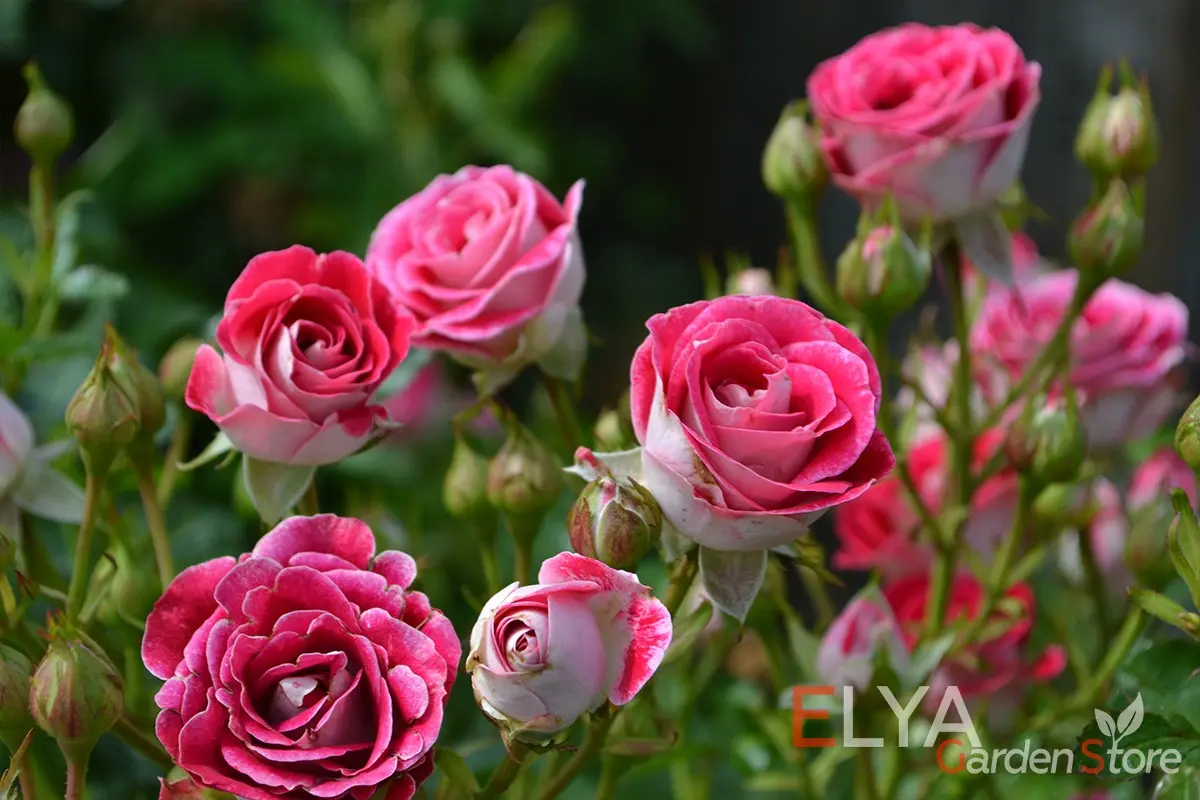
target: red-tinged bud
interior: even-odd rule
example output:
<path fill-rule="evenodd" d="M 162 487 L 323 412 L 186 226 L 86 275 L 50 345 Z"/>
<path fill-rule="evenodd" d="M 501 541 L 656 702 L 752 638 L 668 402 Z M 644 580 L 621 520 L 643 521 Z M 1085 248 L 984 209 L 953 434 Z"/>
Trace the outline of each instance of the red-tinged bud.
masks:
<path fill-rule="evenodd" d="M 563 485 L 562 468 L 555 456 L 526 428 L 513 419 L 508 422 L 508 437 L 489 465 L 487 488 L 487 496 L 494 508 L 509 516 L 528 519 L 539 518 L 548 512 L 556 504 Z"/>
<path fill-rule="evenodd" d="M 54 738 L 69 761 L 84 761 L 102 734 L 111 729 L 123 712 L 124 696 L 120 678 L 106 658 L 81 641 L 55 639 L 34 672 L 31 682 L 30 705 L 36 723 Z"/>
<path fill-rule="evenodd" d="M 568 516 L 568 533 L 572 547 L 577 553 L 600 561 L 616 569 L 630 569 L 657 544 L 662 528 L 662 510 L 649 491 L 632 479 L 607 475 L 595 479 L 586 486 Z"/>
<path fill-rule="evenodd" d="M 94 476 L 104 476 L 118 456 L 133 440 L 138 432 L 138 411 L 135 402 L 117 383 L 111 369 L 113 355 L 111 343 L 106 340 L 95 365 L 68 405 L 65 421 L 78 443 L 85 466 Z"/>
<path fill-rule="evenodd" d="M 136 457 L 153 459 L 154 436 L 166 423 L 166 414 L 163 390 L 155 374 L 141 363 L 136 354 L 117 334 L 110 325 L 106 331 L 106 336 L 111 345 L 110 369 L 114 380 L 123 393 L 132 400 L 138 414 L 138 431 L 130 445 L 131 453 Z"/>
<path fill-rule="evenodd" d="M 1123 180 L 1113 179 L 1102 197 L 1083 211 L 1075 220 L 1070 230 L 1068 243 L 1072 259 L 1080 271 L 1097 273 L 1103 277 L 1117 276 L 1128 270 L 1141 256 L 1144 246 L 1144 188 L 1139 185 L 1132 187 Z"/>
<path fill-rule="evenodd" d="M 810 123 L 806 102 L 790 103 L 784 110 L 765 147 L 762 163 L 762 173 L 765 186 L 774 194 L 785 199 L 812 199 L 828 184 L 828 169 L 821 152 L 818 130 Z"/>
<path fill-rule="evenodd" d="M 1113 74 L 1110 67 L 1103 71 L 1095 93 L 1085 113 L 1076 141 L 1077 158 L 1100 178 L 1140 176 L 1150 170 L 1158 160 L 1159 134 L 1152 107 L 1148 83 L 1135 78 L 1126 66 L 1122 71 L 1121 86 L 1115 94 L 1111 91 Z"/>
<path fill-rule="evenodd" d="M 22 653 L 8 647 L 0 645 L 0 741 L 14 751 L 33 724 L 29 701 L 32 664 Z"/>

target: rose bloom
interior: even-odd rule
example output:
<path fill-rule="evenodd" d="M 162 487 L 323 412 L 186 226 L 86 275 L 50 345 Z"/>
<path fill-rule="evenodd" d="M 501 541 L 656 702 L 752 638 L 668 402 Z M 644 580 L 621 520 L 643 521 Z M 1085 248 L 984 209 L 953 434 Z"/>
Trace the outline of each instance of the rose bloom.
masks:
<path fill-rule="evenodd" d="M 262 461 L 307 466 L 333 463 L 355 453 L 376 434 L 378 422 L 386 421 L 386 410 L 373 402 L 376 390 L 407 354 L 413 320 L 393 309 L 385 289 L 374 283 L 358 258 L 342 251 L 319 256 L 308 248 L 294 246 L 286 250 L 264 253 L 251 260 L 229 291 L 216 337 L 224 355 L 205 344 L 198 349 L 185 394 L 188 406 L 210 417 L 242 453 Z"/>
<path fill-rule="evenodd" d="M 944 659 L 930 679 L 930 701 L 936 708 L 949 686 L 957 686 L 964 698 L 992 694 L 1028 681 L 1045 681 L 1056 677 L 1065 668 L 1066 656 L 1062 647 L 1054 646 L 1031 658 L 1026 651 L 1035 613 L 1033 590 L 1023 582 L 1010 587 L 1004 597 L 1008 605 L 1019 610 L 1015 617 L 997 603 L 981 633 L 987 637 Z M 925 620 L 930 590 L 928 574 L 906 578 L 885 587 L 884 594 L 901 627 L 902 633 L 909 648 L 915 647 Z M 981 612 L 986 589 L 970 574 L 960 572 L 951 583 L 944 627 L 973 623 Z"/>
<path fill-rule="evenodd" d="M 1133 475 L 1127 495 L 1127 501 L 1132 514 L 1149 506 L 1163 505 L 1170 507 L 1169 493 L 1171 489 L 1182 489 L 1187 495 L 1194 508 L 1197 502 L 1197 481 L 1195 473 L 1178 455 L 1173 447 L 1162 447 L 1137 467 Z"/>
<path fill-rule="evenodd" d="M 469 366 L 491 372 L 490 385 L 500 386 L 533 361 L 559 377 L 573 377 L 581 363 L 586 343 L 578 305 L 584 282 L 584 260 L 575 222 L 582 204 L 582 181 L 572 186 L 562 204 L 536 180 L 505 165 L 487 168 L 468 165 L 453 175 L 443 175 L 385 215 L 372 235 L 365 260 L 370 271 L 392 291 L 394 301 L 418 318 L 415 342 L 424 347 L 449 351 Z"/>
<path fill-rule="evenodd" d="M 1027 61 L 1008 33 L 967 24 L 943 27 L 909 24 L 870 35 L 844 53 L 820 64 L 808 79 L 807 92 L 812 112 L 822 131 L 824 154 L 835 183 L 867 205 L 892 194 L 906 220 L 957 218 L 989 206 L 1016 181 L 1025 154 L 1032 118 L 1039 102 L 1040 66 Z"/>
<path fill-rule="evenodd" d="M 880 405 L 880 380 L 875 361 L 863 343 L 848 330 L 799 301 L 771 296 L 729 296 L 679 307 L 648 320 L 649 336 L 636 352 L 631 369 L 631 408 L 636 437 L 641 444 L 644 483 L 661 505 L 664 516 L 678 530 L 703 546 L 726 551 L 756 551 L 778 546 L 798 538 L 824 510 L 857 497 L 890 471 L 895 458 L 875 419 Z"/>
<path fill-rule="evenodd" d="M 512 735 L 532 741 L 546 740 L 569 727 L 584 713 L 596 710 L 607 701 L 619 706 L 628 703 L 648 681 L 661 662 L 672 637 L 672 621 L 666 609 L 633 574 L 611 568 L 598 561 L 573 553 L 562 553 L 542 563 L 536 586 L 509 585 L 489 600 L 472 630 L 467 665 L 477 701 L 486 715 Z"/>
<path fill-rule="evenodd" d="M 432 750 L 442 723 L 444 705 L 455 676 L 462 648 L 450 622 L 423 594 L 409 590 L 417 572 L 413 558 L 397 550 L 375 554 L 374 536 L 360 520 L 323 515 L 286 519 L 240 559 L 218 558 L 186 569 L 173 580 L 148 617 L 141 652 L 149 672 L 167 681 L 155 698 L 160 709 L 155 731 L 174 761 L 199 784 L 250 800 L 314 797 L 365 800 L 387 786 L 386 800 L 408 800 L 433 769 Z"/>
<path fill-rule="evenodd" d="M 1101 285 L 1072 326 L 1070 380 L 1078 395 L 1090 447 L 1105 449 L 1149 435 L 1165 422 L 1180 400 L 1179 373 L 1187 355 L 1188 309 L 1179 299 L 1167 294 L 1153 295 L 1137 287 L 1114 279 Z M 1051 338 L 1071 302 L 1077 279 L 1075 270 L 1059 270 L 1022 284 L 1019 292 L 999 289 L 987 295 L 971 332 L 972 348 L 978 353 L 979 379 L 993 401 L 1003 393 L 1004 382 L 1016 382 Z M 1000 370 L 1001 387 L 991 386 L 991 370 Z"/>
<path fill-rule="evenodd" d="M 1132 580 L 1124 562 L 1126 548 L 1130 527 L 1121 502 L 1120 492 L 1111 482 L 1103 478 L 1097 478 L 1087 485 L 1079 487 L 1077 500 L 1079 513 L 1087 512 L 1087 523 L 1082 533 L 1088 536 L 1094 559 L 1099 570 L 1114 593 L 1122 593 Z M 1085 575 L 1079 543 L 1080 531 L 1068 531 L 1060 540 L 1060 565 L 1069 578 L 1076 582 L 1082 581 Z M 1166 527 L 1163 531 L 1164 541 Z"/>
<path fill-rule="evenodd" d="M 824 634 L 817 654 L 816 671 L 822 681 L 831 686 L 852 686 L 860 690 L 867 690 L 875 670 L 875 663 L 883 647 L 888 650 L 893 665 L 898 666 L 907 658 L 907 645 L 901 637 L 898 622 L 887 604 L 859 596 L 850 602 Z"/>
<path fill-rule="evenodd" d="M 888 579 L 894 579 L 927 569 L 933 555 L 927 546 L 917 543 L 921 520 L 898 475 L 893 474 L 855 499 L 837 508 L 834 513 L 834 530 L 840 546 L 833 556 L 834 567 L 845 570 L 875 570 Z M 978 487 L 972 498 L 971 512 L 964 526 L 965 540 L 982 555 L 990 555 L 1011 529 L 1019 494 L 1016 474 L 1005 468 Z M 944 432 L 936 428 L 910 448 L 908 469 L 926 507 L 936 516 L 944 509 L 947 489 L 948 443 Z M 1004 438 L 1000 430 L 984 432 L 976 441 L 973 469 L 980 472 Z"/>

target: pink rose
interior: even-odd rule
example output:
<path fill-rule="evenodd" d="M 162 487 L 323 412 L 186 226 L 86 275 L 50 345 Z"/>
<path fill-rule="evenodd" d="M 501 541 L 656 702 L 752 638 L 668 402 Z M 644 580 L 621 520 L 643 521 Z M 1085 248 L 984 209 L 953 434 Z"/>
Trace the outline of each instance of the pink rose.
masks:
<path fill-rule="evenodd" d="M 1070 380 L 1080 397 L 1082 418 L 1090 447 L 1107 448 L 1148 435 L 1162 425 L 1179 402 L 1178 372 L 1186 359 L 1188 310 L 1181 301 L 1170 295 L 1152 295 L 1137 287 L 1114 279 L 1103 283 L 1072 326 Z M 1053 334 L 1070 304 L 1077 278 L 1076 271 L 1062 270 L 1043 275 L 1023 284 L 1019 291 L 998 289 L 987 295 L 971 333 L 972 348 L 978 353 L 979 378 L 994 400 L 1005 391 L 989 385 L 990 370 L 999 369 L 1002 384 L 1018 380 Z"/>
<path fill-rule="evenodd" d="M 991 695 L 1022 682 L 1050 680 L 1062 672 L 1066 663 L 1065 651 L 1061 647 L 1053 646 L 1032 657 L 1027 652 L 1035 614 L 1035 602 L 1032 590 L 1026 583 L 1017 583 L 1005 593 L 1004 602 L 994 607 L 978 641 L 968 647 L 955 649 L 943 660 L 931 679 L 929 700 L 936 708 L 949 685 L 957 686 L 964 697 Z M 910 577 L 885 587 L 884 594 L 899 623 L 909 649 L 915 647 L 924 625 L 930 591 L 928 574 Z M 985 596 L 985 589 L 971 574 L 961 573 L 952 581 L 945 618 L 945 626 L 972 624 L 981 615 Z"/>
<path fill-rule="evenodd" d="M 1131 513 L 1135 513 L 1147 507 L 1161 505 L 1170 507 L 1169 493 L 1171 489 L 1182 489 L 1187 495 L 1193 507 L 1197 505 L 1197 481 L 1195 473 L 1178 455 L 1172 447 L 1162 447 L 1137 467 L 1133 475 L 1127 495 L 1127 500 Z"/>
<path fill-rule="evenodd" d="M 387 418 L 383 407 L 372 402 L 375 391 L 407 354 L 413 320 L 393 309 L 383 288 L 375 283 L 356 256 L 339 252 L 319 256 L 308 248 L 294 246 L 286 250 L 264 253 L 251 260 L 229 291 L 216 337 L 224 355 L 207 345 L 198 348 L 186 391 L 187 405 L 211 418 L 241 452 L 258 460 L 309 467 L 336 462 L 358 451 L 376 433 L 377 423 Z"/>
<path fill-rule="evenodd" d="M 880 377 L 874 360 L 864 344 L 848 330 L 799 301 L 771 296 L 729 296 L 679 307 L 648 320 L 649 336 L 636 352 L 631 371 L 631 411 L 637 439 L 642 445 L 642 480 L 662 506 L 664 517 L 683 535 L 716 551 L 762 551 L 797 539 L 824 510 L 857 497 L 890 471 L 895 458 L 875 419 L 880 405 Z"/>
<path fill-rule="evenodd" d="M 1016 181 L 1024 157 L 1033 115 L 1039 101 L 1040 66 L 1027 61 L 1008 33 L 967 24 L 945 27 L 908 24 L 868 36 L 848 51 L 819 65 L 808 80 L 807 92 L 814 117 L 822 129 L 824 154 L 835 183 L 867 205 L 893 194 L 905 219 L 931 218 L 938 220 L 957 218 L 985 208 Z"/>
<path fill-rule="evenodd" d="M 408 590 L 417 574 L 414 560 L 405 553 L 390 550 L 376 555 L 373 533 L 360 520 L 325 515 L 289 518 L 263 537 L 250 554 L 215 559 L 183 570 L 167 588 L 147 620 L 141 655 L 151 673 L 167 681 L 155 698 L 160 709 L 155 731 L 174 761 L 200 785 L 232 793 L 246 800 L 326 798 L 365 800 L 387 785 L 386 800 L 408 800 L 433 768 L 432 750 L 442 723 L 444 705 L 455 676 L 462 648 L 450 622 L 421 593 Z"/>
<path fill-rule="evenodd" d="M 1120 493 L 1111 482 L 1103 478 L 1096 478 L 1090 484 L 1077 488 L 1076 513 L 1085 514 L 1087 523 L 1082 532 L 1070 531 L 1060 539 L 1059 557 L 1062 570 L 1075 582 L 1084 581 L 1085 575 L 1079 541 L 1079 535 L 1087 535 L 1097 567 L 1114 593 L 1122 593 L 1132 580 L 1124 561 L 1130 526 L 1121 503 Z"/>
<path fill-rule="evenodd" d="M 666 609 L 633 574 L 611 568 L 598 561 L 572 553 L 562 553 L 543 563 L 535 586 L 511 585 L 489 599 L 471 633 L 471 649 L 466 661 L 479 707 L 494 721 L 522 739 L 543 740 L 567 728 L 584 713 L 596 710 L 607 701 L 619 706 L 628 703 L 648 681 L 661 662 L 672 637 L 672 621 Z"/>
<path fill-rule="evenodd" d="M 366 257 L 367 268 L 393 293 L 394 301 L 418 318 L 415 342 L 424 347 L 447 350 L 472 367 L 492 373 L 489 385 L 499 386 L 534 361 L 558 377 L 574 377 L 582 361 L 585 340 L 578 305 L 584 282 L 584 261 L 575 222 L 582 202 L 582 181 L 573 185 L 562 204 L 535 180 L 504 165 L 488 168 L 469 166 L 452 175 L 441 175 L 422 191 L 399 204 L 381 220 L 371 238 Z"/>
<path fill-rule="evenodd" d="M 817 674 L 826 684 L 836 686 L 852 686 L 863 691 L 869 686 L 881 648 L 887 648 L 894 666 L 901 664 L 907 657 L 907 647 L 900 635 L 898 622 L 885 602 L 878 602 L 865 597 L 858 597 L 849 603 L 824 634 L 818 651 L 816 665 Z"/>

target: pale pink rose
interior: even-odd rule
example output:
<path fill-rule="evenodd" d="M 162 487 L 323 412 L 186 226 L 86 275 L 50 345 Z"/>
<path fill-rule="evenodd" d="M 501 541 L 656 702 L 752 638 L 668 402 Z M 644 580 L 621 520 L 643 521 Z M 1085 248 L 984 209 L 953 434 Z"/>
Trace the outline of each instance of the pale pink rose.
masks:
<path fill-rule="evenodd" d="M 1091 448 L 1105 449 L 1149 435 L 1164 423 L 1181 401 L 1179 381 L 1187 352 L 1188 309 L 1178 298 L 1167 294 L 1154 295 L 1132 285 L 1113 279 L 1100 286 L 1072 327 L 1070 380 L 1081 403 L 1081 416 Z M 987 295 L 972 330 L 971 340 L 980 368 L 977 377 L 993 401 L 1003 394 L 1004 388 L 991 385 L 989 379 L 997 369 L 1009 381 L 1016 382 L 1052 336 L 1071 302 L 1078 276 L 1074 270 L 1058 270 L 1025 282 L 1018 291 L 998 288 Z"/>
<path fill-rule="evenodd" d="M 988 206 L 1016 181 L 1027 147 L 1030 125 L 1039 101 L 1040 66 L 1027 60 L 1008 33 L 967 24 L 937 28 L 913 23 L 869 35 L 846 52 L 819 65 L 808 80 L 807 92 L 812 111 L 823 133 L 823 151 L 835 184 L 870 206 L 891 193 L 906 219 L 932 218 L 938 220 L 961 217 Z"/>
<path fill-rule="evenodd" d="M 881 596 L 879 602 L 865 597 L 858 597 L 850 602 L 824 634 L 818 651 L 816 665 L 817 674 L 824 683 L 835 687 L 852 686 L 860 690 L 866 690 L 875 671 L 876 660 L 884 648 L 889 652 L 892 666 L 899 666 L 907 657 L 907 646 L 900 633 L 899 625 L 889 606 Z"/>
<path fill-rule="evenodd" d="M 471 674 L 475 697 L 483 711 L 510 734 L 530 740 L 545 739 L 566 729 L 582 715 L 610 702 L 619 706 L 628 703 L 648 681 L 661 662 L 672 637 L 672 621 L 666 609 L 633 574 L 613 569 L 598 561 L 572 553 L 562 553 L 543 563 L 535 586 L 510 585 L 488 601 L 472 631 L 466 667 Z"/>
<path fill-rule="evenodd" d="M 1136 468 L 1127 493 L 1127 502 L 1132 514 L 1147 507 L 1158 505 L 1170 506 L 1169 492 L 1173 489 L 1182 489 L 1187 495 L 1193 507 L 1197 505 L 1197 480 L 1194 471 L 1179 457 L 1173 447 L 1162 447 Z"/>
<path fill-rule="evenodd" d="M 22 529 L 22 512 L 35 516 L 63 523 L 78 524 L 83 513 L 83 492 L 76 484 L 51 466 L 52 461 L 75 447 L 73 440 L 35 447 L 35 434 L 32 424 L 21 408 L 0 390 L 0 536 L 19 541 Z"/>
<path fill-rule="evenodd" d="M 0 391 L 0 498 L 5 497 L 16 484 L 33 449 L 34 441 L 34 431 L 26 415 L 7 395 Z"/>
<path fill-rule="evenodd" d="M 799 301 L 771 296 L 729 296 L 679 307 L 648 320 L 649 336 L 636 352 L 631 369 L 631 407 L 635 433 L 641 445 L 642 481 L 660 503 L 665 518 L 683 535 L 708 548 L 727 551 L 761 551 L 795 540 L 827 509 L 857 497 L 890 471 L 896 459 L 876 422 L 881 393 L 879 373 L 872 355 L 854 334 Z"/>
<path fill-rule="evenodd" d="M 558 377 L 574 377 L 582 361 L 585 339 L 578 305 L 584 282 L 584 260 L 575 222 L 582 203 L 582 181 L 572 186 L 562 204 L 536 180 L 505 165 L 485 168 L 468 165 L 453 175 L 443 175 L 384 215 L 372 236 L 365 260 L 370 271 L 392 291 L 393 300 L 419 320 L 414 342 L 420 346 L 448 351 L 468 365 L 492 375 L 488 387 L 502 385 L 526 365 L 536 362 Z"/>
<path fill-rule="evenodd" d="M 377 389 L 407 354 L 413 319 L 393 308 L 385 290 L 376 283 L 354 255 L 338 252 L 320 256 L 306 247 L 294 246 L 286 250 L 264 253 L 251 260 L 229 291 L 216 335 L 222 354 L 206 344 L 198 349 L 185 395 L 188 406 L 209 416 L 244 454 L 263 461 L 308 466 L 333 463 L 355 453 L 377 433 L 378 423 L 386 422 L 386 410 L 373 401 Z"/>
<path fill-rule="evenodd" d="M 1083 581 L 1085 574 L 1079 542 L 1079 535 L 1087 535 L 1097 567 L 1115 593 L 1123 592 L 1132 579 L 1124 561 L 1126 546 L 1130 531 L 1129 521 L 1122 506 L 1120 492 L 1111 482 L 1102 477 L 1079 489 L 1077 502 L 1080 512 L 1090 512 L 1086 529 L 1081 532 L 1069 531 L 1060 539 L 1060 563 L 1064 572 L 1075 582 Z"/>
<path fill-rule="evenodd" d="M 753 267 L 740 270 L 730 278 L 728 289 L 728 294 L 735 294 L 755 296 L 776 294 L 776 288 L 773 273 L 766 269 Z"/>

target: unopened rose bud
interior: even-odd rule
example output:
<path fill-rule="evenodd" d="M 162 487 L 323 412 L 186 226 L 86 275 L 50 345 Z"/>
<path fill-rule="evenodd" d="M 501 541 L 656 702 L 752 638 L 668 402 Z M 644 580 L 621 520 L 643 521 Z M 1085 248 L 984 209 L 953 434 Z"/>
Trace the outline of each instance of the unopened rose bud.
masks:
<path fill-rule="evenodd" d="M 812 198 L 824 188 L 828 181 L 828 170 L 821 152 L 818 132 L 809 121 L 807 106 L 802 100 L 787 105 L 768 141 L 763 155 L 762 170 L 764 184 L 773 194 L 786 199 Z"/>
<path fill-rule="evenodd" d="M 110 730 L 120 717 L 124 708 L 124 696 L 120 678 L 110 663 L 84 643 L 76 640 L 55 639 L 32 676 L 30 701 L 32 713 L 37 724 L 54 738 L 69 760 L 85 760 L 102 734 Z"/>
<path fill-rule="evenodd" d="M 628 411 L 623 417 L 621 411 L 617 409 L 610 409 L 600 414 L 594 427 L 593 432 L 596 442 L 597 449 L 601 451 L 618 451 L 628 449 L 633 441 L 633 433 L 628 422 Z"/>
<path fill-rule="evenodd" d="M 177 400 L 183 398 L 198 349 L 203 343 L 200 339 L 183 338 L 170 347 L 160 362 L 158 375 L 163 391 L 167 396 Z"/>
<path fill-rule="evenodd" d="M 568 516 L 568 533 L 572 547 L 577 553 L 603 562 L 617 569 L 630 569 L 657 544 L 662 529 L 662 512 L 654 497 L 641 485 L 629 478 L 609 476 L 601 476 L 586 486 Z"/>
<path fill-rule="evenodd" d="M 727 294 L 756 296 L 771 295 L 777 293 L 773 273 L 765 268 L 752 267 L 740 270 L 730 275 L 727 284 Z"/>
<path fill-rule="evenodd" d="M 1040 485 L 1069 482 L 1076 478 L 1086 456 L 1086 435 L 1073 402 L 1061 401 L 1043 402 L 1027 423 L 1020 420 L 1010 429 L 1006 451 L 1015 469 L 1026 473 Z"/>
<path fill-rule="evenodd" d="M 33 724 L 30 709 L 30 677 L 32 670 L 32 663 L 21 653 L 8 647 L 0 645 L 0 742 L 10 747 L 16 747 Z"/>
<path fill-rule="evenodd" d="M 166 423 L 166 415 L 163 390 L 155 374 L 141 363 L 136 354 L 116 333 L 110 325 L 105 333 L 111 345 L 112 358 L 110 364 L 110 371 L 117 386 L 132 400 L 138 416 L 138 431 L 130 445 L 131 456 L 152 460 L 154 451 L 154 436 Z"/>
<path fill-rule="evenodd" d="M 68 105 L 46 86 L 36 65 L 29 64 L 24 73 L 29 89 L 28 95 L 18 111 L 14 125 L 14 136 L 17 143 L 37 162 L 45 164 L 53 161 L 68 147 L 73 137 L 73 117 Z"/>
<path fill-rule="evenodd" d="M 487 496 L 493 507 L 503 513 L 514 517 L 537 518 L 548 512 L 557 502 L 563 483 L 562 468 L 552 453 L 526 428 L 514 420 L 509 423 L 508 437 L 488 467 Z"/>
<path fill-rule="evenodd" d="M 931 257 L 928 251 L 917 246 L 899 225 L 886 224 L 875 227 L 850 243 L 837 262 L 837 289 L 840 296 L 849 306 L 865 313 L 889 319 L 912 306 L 923 294 L 928 286 L 932 267 Z"/>
<path fill-rule="evenodd" d="M 119 455 L 137 435 L 139 426 L 136 402 L 122 389 L 113 376 L 111 369 L 113 355 L 111 342 L 106 341 L 93 368 L 68 405 L 66 413 L 66 423 L 79 445 L 85 467 L 94 475 L 104 475 Z"/>
<path fill-rule="evenodd" d="M 495 510 L 489 502 L 487 490 L 489 466 L 487 459 L 474 448 L 463 433 L 456 429 L 453 453 L 443 481 L 443 503 L 449 514 L 455 519 L 466 522 L 484 522 L 495 517 Z"/>
<path fill-rule="evenodd" d="M 1174 443 L 1176 451 L 1183 461 L 1195 471 L 1200 474 L 1200 397 L 1197 397 L 1183 414 L 1177 426 Z"/>
<path fill-rule="evenodd" d="M 1148 84 L 1137 80 L 1126 70 L 1122 80 L 1122 86 L 1114 95 L 1111 91 L 1112 69 L 1105 69 L 1081 124 L 1076 141 L 1076 153 L 1079 160 L 1100 178 L 1119 177 L 1135 177 L 1146 173 L 1158 161 L 1159 133 L 1152 107 Z"/>
<path fill-rule="evenodd" d="M 1144 189 L 1140 186 L 1132 187 L 1121 179 L 1113 179 L 1102 197 L 1079 215 L 1071 227 L 1068 243 L 1072 259 L 1080 271 L 1097 273 L 1106 277 L 1122 274 L 1138 260 L 1144 248 Z"/>

